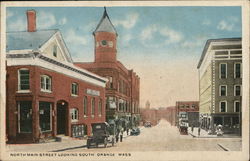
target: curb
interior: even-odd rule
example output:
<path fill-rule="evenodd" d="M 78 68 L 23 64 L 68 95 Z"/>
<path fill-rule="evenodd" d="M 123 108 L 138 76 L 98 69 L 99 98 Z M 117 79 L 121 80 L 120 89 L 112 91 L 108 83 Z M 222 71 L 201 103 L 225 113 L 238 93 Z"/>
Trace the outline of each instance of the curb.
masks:
<path fill-rule="evenodd" d="M 218 143 L 217 145 L 223 149 L 225 151 L 229 151 L 231 150 L 227 148 Z"/>

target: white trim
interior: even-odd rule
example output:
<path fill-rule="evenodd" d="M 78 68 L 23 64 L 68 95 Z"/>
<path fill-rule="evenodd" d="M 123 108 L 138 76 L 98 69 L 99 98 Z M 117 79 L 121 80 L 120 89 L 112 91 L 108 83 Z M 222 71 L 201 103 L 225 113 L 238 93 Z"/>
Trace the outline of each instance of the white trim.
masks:
<path fill-rule="evenodd" d="M 227 63 L 219 63 L 219 78 L 222 79 L 226 79 L 227 77 Z M 221 66 L 222 64 L 226 64 L 226 77 L 225 78 L 221 78 Z"/>
<path fill-rule="evenodd" d="M 43 92 L 52 93 L 52 78 L 50 76 L 46 75 L 40 75 L 40 90 Z M 46 88 L 42 88 L 41 85 L 42 82 L 41 81 L 42 78 L 46 78 L 44 79 L 49 78 L 50 89 L 47 90 L 46 87 L 46 79 L 45 81 L 45 85 L 44 83 L 45 87 Z"/>
<path fill-rule="evenodd" d="M 239 104 L 239 111 L 237 113 L 241 112 L 240 111 L 241 105 L 239 100 L 235 100 L 237 101 L 234 101 L 234 112 L 236 112 L 236 102 L 240 103 Z"/>
<path fill-rule="evenodd" d="M 227 85 L 220 85 L 219 88 L 219 96 L 223 96 L 221 94 L 221 87 L 224 86 L 226 87 L 225 97 L 226 95 L 227 97 Z"/>
<path fill-rule="evenodd" d="M 236 84 L 235 86 L 234 84 L 234 96 L 241 96 L 242 95 L 242 91 L 241 86 L 240 84 Z M 240 95 L 236 95 L 236 86 L 240 86 Z"/>
<path fill-rule="evenodd" d="M 236 78 L 236 64 L 240 64 L 240 77 L 238 78 L 242 78 L 242 63 L 240 62 L 235 62 L 234 65 L 234 78 Z"/>
<path fill-rule="evenodd" d="M 40 59 L 36 57 L 37 58 L 23 58 L 25 59 L 17 58 L 19 59 L 11 58 L 7 58 L 7 66 L 12 66 L 27 65 L 43 67 L 43 68 L 47 69 L 66 75 L 70 77 L 73 77 L 86 82 L 91 83 L 98 86 L 105 87 L 108 80 L 105 78 L 97 75 L 79 67 L 77 67 L 71 63 L 61 62 L 62 63 L 80 71 L 85 72 L 85 73 L 100 79 L 107 82 L 102 82 L 93 78 L 91 78 L 89 77 L 73 71 L 53 64 Z"/>
<path fill-rule="evenodd" d="M 22 68 L 18 69 L 18 88 L 17 88 L 20 94 L 21 93 L 29 93 L 30 91 L 30 70 L 27 68 Z M 24 70 L 29 71 L 29 89 L 25 89 L 25 90 L 20 89 L 21 84 L 20 75 L 20 71 L 23 71 L 21 70 L 26 71 Z"/>
<path fill-rule="evenodd" d="M 221 103 L 224 102 L 225 102 L 225 112 L 227 112 L 227 101 L 225 99 L 224 101 L 220 101 L 219 104 L 219 112 L 221 112 Z"/>

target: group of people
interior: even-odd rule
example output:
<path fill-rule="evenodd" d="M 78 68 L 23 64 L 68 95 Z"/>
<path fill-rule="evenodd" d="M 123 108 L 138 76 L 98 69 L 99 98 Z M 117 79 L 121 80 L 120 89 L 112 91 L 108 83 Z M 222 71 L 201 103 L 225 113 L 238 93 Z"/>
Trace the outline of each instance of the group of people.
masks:
<path fill-rule="evenodd" d="M 116 142 L 118 142 L 119 141 L 119 138 L 120 138 L 120 142 L 122 142 L 123 138 L 124 129 L 123 128 L 119 129 L 119 128 L 117 128 L 117 132 L 116 132 Z M 129 132 L 129 128 L 126 129 L 127 135 L 128 135 Z M 119 137 L 120 136 L 120 137 Z"/>

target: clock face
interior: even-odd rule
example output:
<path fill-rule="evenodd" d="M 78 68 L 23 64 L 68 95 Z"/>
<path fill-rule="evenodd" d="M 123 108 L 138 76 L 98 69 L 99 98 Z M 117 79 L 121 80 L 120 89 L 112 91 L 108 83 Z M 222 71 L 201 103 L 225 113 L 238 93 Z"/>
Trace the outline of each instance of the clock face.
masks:
<path fill-rule="evenodd" d="M 101 43 L 104 47 L 105 46 L 107 45 L 107 41 L 106 40 L 102 40 Z"/>

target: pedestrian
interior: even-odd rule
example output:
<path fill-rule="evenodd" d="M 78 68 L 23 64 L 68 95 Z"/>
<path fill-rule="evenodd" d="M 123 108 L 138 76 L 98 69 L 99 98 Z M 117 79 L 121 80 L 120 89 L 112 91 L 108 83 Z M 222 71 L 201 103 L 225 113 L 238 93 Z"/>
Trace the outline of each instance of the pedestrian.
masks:
<path fill-rule="evenodd" d="M 120 132 L 120 142 L 122 142 L 123 136 L 123 127 Z"/>
<path fill-rule="evenodd" d="M 192 134 L 194 129 L 194 128 L 193 124 L 191 128 Z"/>
<path fill-rule="evenodd" d="M 198 131 L 198 136 L 200 136 L 200 132 L 201 130 L 199 126 Z"/>
<path fill-rule="evenodd" d="M 116 142 L 120 141 L 119 140 L 119 130 L 117 128 L 116 137 Z"/>
<path fill-rule="evenodd" d="M 129 128 L 127 128 L 126 132 L 127 130 L 127 136 L 129 132 Z"/>

